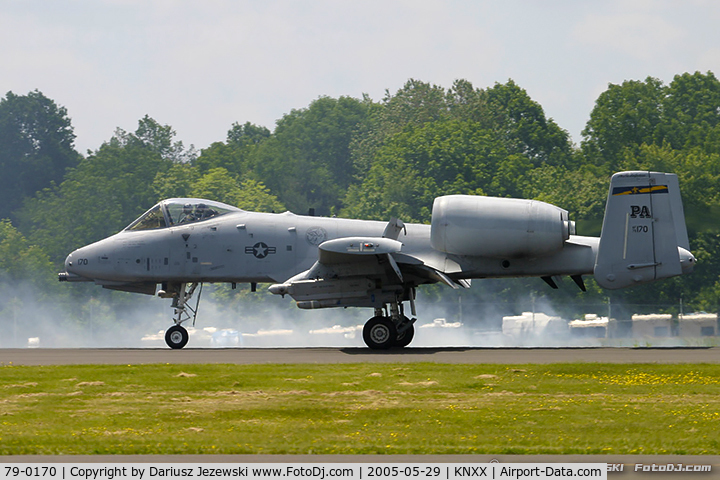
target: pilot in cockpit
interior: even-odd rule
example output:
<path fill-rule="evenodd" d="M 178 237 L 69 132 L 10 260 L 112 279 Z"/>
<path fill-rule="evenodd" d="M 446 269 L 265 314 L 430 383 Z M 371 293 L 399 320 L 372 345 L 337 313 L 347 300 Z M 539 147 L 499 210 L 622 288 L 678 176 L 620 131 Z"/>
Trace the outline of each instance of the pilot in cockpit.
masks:
<path fill-rule="evenodd" d="M 187 203 L 183 207 L 182 213 L 179 218 L 178 223 L 179 224 L 194 222 L 197 218 L 193 212 L 193 208 L 192 204 Z"/>
<path fill-rule="evenodd" d="M 217 212 L 206 205 L 202 203 L 197 205 L 195 212 L 195 220 L 203 220 L 217 215 Z"/>

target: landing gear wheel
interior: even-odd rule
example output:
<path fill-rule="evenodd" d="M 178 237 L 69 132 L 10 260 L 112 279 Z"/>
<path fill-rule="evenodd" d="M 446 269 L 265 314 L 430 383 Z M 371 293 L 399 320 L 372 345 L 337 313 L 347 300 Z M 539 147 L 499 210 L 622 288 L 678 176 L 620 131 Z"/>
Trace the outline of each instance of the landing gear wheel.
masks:
<path fill-rule="evenodd" d="M 372 349 L 388 349 L 394 345 L 397 337 L 397 330 L 393 322 L 388 317 L 376 316 L 367 321 L 363 329 L 363 338 L 367 346 Z"/>
<path fill-rule="evenodd" d="M 165 335 L 165 339 L 168 346 L 173 349 L 181 349 L 188 343 L 189 337 L 187 330 L 183 327 L 179 325 L 173 325 L 172 327 L 168 328 Z"/>
<path fill-rule="evenodd" d="M 401 333 L 398 334 L 394 343 L 394 346 L 398 347 L 403 348 L 407 346 L 412 342 L 414 335 L 414 326 L 412 323 L 408 328 Z M 404 321 L 403 320 L 403 324 L 410 321 L 407 317 L 403 317 Z"/>

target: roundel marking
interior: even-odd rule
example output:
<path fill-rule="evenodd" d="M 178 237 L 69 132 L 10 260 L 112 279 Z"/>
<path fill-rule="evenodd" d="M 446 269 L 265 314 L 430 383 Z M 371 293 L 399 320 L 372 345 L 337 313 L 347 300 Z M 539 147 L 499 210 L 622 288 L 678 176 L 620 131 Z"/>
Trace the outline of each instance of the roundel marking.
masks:
<path fill-rule="evenodd" d="M 266 258 L 270 254 L 276 254 L 276 247 L 271 247 L 263 242 L 259 242 L 250 247 L 245 247 L 245 253 L 254 255 L 256 258 L 261 259 Z"/>

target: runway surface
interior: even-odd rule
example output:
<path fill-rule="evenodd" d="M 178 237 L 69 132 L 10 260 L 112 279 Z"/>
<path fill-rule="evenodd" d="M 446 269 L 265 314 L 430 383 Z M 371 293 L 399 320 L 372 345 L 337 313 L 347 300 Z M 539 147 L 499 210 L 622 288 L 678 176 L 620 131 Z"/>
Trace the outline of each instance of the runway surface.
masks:
<path fill-rule="evenodd" d="M 192 349 L 172 350 L 168 348 L 154 349 L 0 349 L 0 365 L 54 365 L 107 364 L 111 365 L 172 363 L 177 364 L 266 364 L 270 363 L 279 364 L 402 363 L 422 362 L 468 364 L 541 364 L 579 362 L 602 363 L 647 363 L 670 364 L 695 363 L 720 363 L 720 347 L 662 348 L 475 348 L 453 347 L 449 348 L 410 348 L 385 351 L 375 351 L 364 348 L 260 348 Z"/>

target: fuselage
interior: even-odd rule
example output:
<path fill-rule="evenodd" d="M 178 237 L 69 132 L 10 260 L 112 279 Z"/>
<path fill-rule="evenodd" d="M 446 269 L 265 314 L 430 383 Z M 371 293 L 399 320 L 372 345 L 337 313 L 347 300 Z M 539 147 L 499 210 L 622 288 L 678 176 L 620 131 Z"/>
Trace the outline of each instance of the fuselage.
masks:
<path fill-rule="evenodd" d="M 343 237 L 381 237 L 387 224 L 383 222 L 297 215 L 287 212 L 279 214 L 249 212 L 235 209 L 219 216 L 185 224 L 173 224 L 163 227 L 137 230 L 126 229 L 112 236 L 74 251 L 66 258 L 65 271 L 71 276 L 107 284 L 130 282 L 281 282 L 311 267 L 318 260 L 318 246 L 325 241 Z M 553 254 L 535 258 L 495 258 L 446 254 L 432 249 L 430 225 L 406 224 L 406 230 L 397 239 L 402 242 L 402 253 L 454 278 L 471 278 L 592 274 L 597 252 L 598 238 L 572 235 L 561 250 Z"/>

